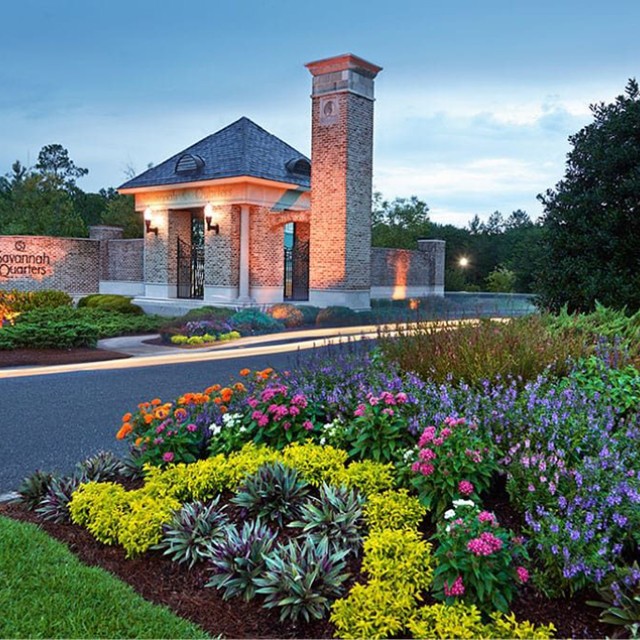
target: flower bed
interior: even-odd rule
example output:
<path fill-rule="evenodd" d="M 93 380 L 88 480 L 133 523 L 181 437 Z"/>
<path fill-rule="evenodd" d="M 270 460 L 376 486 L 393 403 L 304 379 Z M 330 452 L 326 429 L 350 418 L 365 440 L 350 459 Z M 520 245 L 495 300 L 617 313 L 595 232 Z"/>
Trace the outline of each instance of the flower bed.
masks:
<path fill-rule="evenodd" d="M 34 477 L 20 491 L 44 518 L 75 523 L 87 528 L 99 542 L 120 547 L 134 561 L 164 553 L 187 572 L 205 569 L 207 587 L 217 598 L 247 600 L 255 609 L 273 609 L 291 632 L 318 634 L 306 625 L 328 619 L 338 637 L 550 637 L 555 629 L 560 636 L 599 637 L 616 631 L 593 622 L 600 611 L 585 604 L 588 599 L 604 601 L 604 620 L 631 626 L 640 619 L 634 598 L 640 582 L 637 566 L 640 523 L 639 422 L 633 398 L 640 386 L 640 375 L 612 345 L 568 365 L 569 375 L 561 378 L 549 371 L 528 382 L 508 377 L 487 381 L 435 383 L 402 371 L 375 353 L 301 368 L 298 374 L 242 370 L 239 382 L 184 394 L 170 403 L 155 399 L 124 415 L 118 436 L 130 444 L 131 458 L 125 467 L 114 460 L 85 462 L 71 478 Z M 134 488 L 121 479 L 125 474 L 142 476 Z"/>

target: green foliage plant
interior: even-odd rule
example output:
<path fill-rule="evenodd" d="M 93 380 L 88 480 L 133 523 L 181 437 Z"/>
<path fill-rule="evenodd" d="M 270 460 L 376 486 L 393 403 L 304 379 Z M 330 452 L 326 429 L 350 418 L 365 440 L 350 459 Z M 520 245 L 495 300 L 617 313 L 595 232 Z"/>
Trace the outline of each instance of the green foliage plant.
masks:
<path fill-rule="evenodd" d="M 635 560 L 632 565 L 617 568 L 597 589 L 598 594 L 603 600 L 587 601 L 588 604 L 602 609 L 600 619 L 603 623 L 625 627 L 630 637 L 637 637 L 637 632 L 640 628 L 640 568 Z"/>
<path fill-rule="evenodd" d="M 173 515 L 171 521 L 163 525 L 163 538 L 154 548 L 161 550 L 175 562 L 184 563 L 191 569 L 196 563 L 209 559 L 211 541 L 222 538 L 223 529 L 229 522 L 223 507 L 219 508 L 219 496 L 208 504 L 198 501 L 186 503 L 177 511 Z"/>
<path fill-rule="evenodd" d="M 409 494 L 408 490 L 404 489 L 369 494 L 364 509 L 365 519 L 371 532 L 378 532 L 384 530 L 417 529 L 427 513 L 427 509 L 423 506 L 418 498 Z"/>
<path fill-rule="evenodd" d="M 444 514 L 444 519 L 438 523 L 434 538 L 438 543 L 435 553 L 437 564 L 434 574 L 433 595 L 437 599 L 453 605 L 459 597 L 465 604 L 473 604 L 487 614 L 497 610 L 506 613 L 519 585 L 528 580 L 528 572 L 520 563 L 529 559 L 521 539 L 501 527 L 493 513 L 481 510 L 471 500 L 458 500 L 453 502 L 453 508 Z"/>
<path fill-rule="evenodd" d="M 516 280 L 516 275 L 513 271 L 502 265 L 500 265 L 493 270 L 486 278 L 486 287 L 487 291 L 499 293 L 511 293 L 515 290 Z"/>
<path fill-rule="evenodd" d="M 441 427 L 429 426 L 425 428 L 418 441 L 418 448 L 409 459 L 411 474 L 411 484 L 417 491 L 421 501 L 427 508 L 431 509 L 435 518 L 439 518 L 456 497 L 476 495 L 489 488 L 492 477 L 499 469 L 495 460 L 496 452 L 490 438 L 480 431 L 475 423 L 468 421 L 464 418 L 447 417 Z"/>
<path fill-rule="evenodd" d="M 313 543 L 321 544 L 324 540 L 328 540 L 332 548 L 337 550 L 343 549 L 357 553 L 362 542 L 363 508 L 364 498 L 356 491 L 343 486 L 333 487 L 325 483 L 320 488 L 318 498 L 312 497 L 301 506 L 298 520 L 289 523 L 288 526 L 301 529 L 300 537 Z"/>
<path fill-rule="evenodd" d="M 303 325 L 315 325 L 317 316 L 321 308 L 310 305 L 297 305 L 297 309 L 303 314 Z"/>
<path fill-rule="evenodd" d="M 276 333 L 282 331 L 284 324 L 267 314 L 257 309 L 248 308 L 237 312 L 227 320 L 229 324 L 242 335 L 259 335 L 269 333 Z"/>
<path fill-rule="evenodd" d="M 348 456 L 346 451 L 327 445 L 319 445 L 307 440 L 304 444 L 293 442 L 282 450 L 283 463 L 295 468 L 306 481 L 314 487 L 318 487 L 325 483 L 335 484 L 337 478 L 341 477 L 344 472 Z"/>
<path fill-rule="evenodd" d="M 280 608 L 280 621 L 291 620 L 294 624 L 302 618 L 307 622 L 322 619 L 333 601 L 342 594 L 344 582 L 349 576 L 346 566 L 345 558 L 348 550 L 335 550 L 326 537 L 317 541 L 307 540 L 301 543 L 292 539 L 285 545 L 280 545 L 272 552 L 265 556 L 265 571 L 255 578 L 256 594 L 265 595 L 264 608 Z"/>
<path fill-rule="evenodd" d="M 69 504 L 75 491 L 79 485 L 80 481 L 79 476 L 74 475 L 60 478 L 54 477 L 51 481 L 47 490 L 35 511 L 46 520 L 52 521 L 56 523 L 64 523 L 69 521 L 70 517 L 69 508 Z"/>
<path fill-rule="evenodd" d="M 76 465 L 75 473 L 84 481 L 93 481 L 97 482 L 110 481 L 122 477 L 125 472 L 125 466 L 121 460 L 112 452 L 108 451 L 100 451 L 81 462 Z"/>
<path fill-rule="evenodd" d="M 382 462 L 386 463 L 398 460 L 403 452 L 412 444 L 412 437 L 408 429 L 407 415 L 404 410 L 408 402 L 408 397 L 404 392 L 393 393 L 386 390 L 377 395 L 369 392 L 365 401 L 359 404 L 346 428 L 348 441 L 352 444 L 349 452 L 350 456 L 357 459 L 371 459 L 377 462 Z"/>
<path fill-rule="evenodd" d="M 112 311 L 116 311 L 123 314 L 141 315 L 145 314 L 141 307 L 132 303 L 130 297 L 116 294 L 92 294 L 81 298 L 78 302 L 78 308 L 95 308 Z"/>
<path fill-rule="evenodd" d="M 263 575 L 266 569 L 266 559 L 275 546 L 276 534 L 259 520 L 255 519 L 245 522 L 240 529 L 234 524 L 229 525 L 225 528 L 223 536 L 218 540 L 214 540 L 211 545 L 211 556 L 210 561 L 213 574 L 206 586 L 216 588 L 221 591 L 225 600 L 235 596 L 242 596 L 247 602 L 255 596 L 256 590 L 256 579 Z"/>
<path fill-rule="evenodd" d="M 233 504 L 238 505 L 252 515 L 267 521 L 275 521 L 278 525 L 283 526 L 285 520 L 289 520 L 299 516 L 302 512 L 302 505 L 308 494 L 310 486 L 303 480 L 295 469 L 286 466 L 279 462 L 266 464 L 258 469 L 256 473 L 244 479 L 231 500 Z"/>
<path fill-rule="evenodd" d="M 356 488 L 366 496 L 392 489 L 395 483 L 395 477 L 394 466 L 391 462 L 386 464 L 370 460 L 363 460 L 361 461 L 352 461 L 336 479 L 336 482 L 343 483 L 350 487 Z"/>

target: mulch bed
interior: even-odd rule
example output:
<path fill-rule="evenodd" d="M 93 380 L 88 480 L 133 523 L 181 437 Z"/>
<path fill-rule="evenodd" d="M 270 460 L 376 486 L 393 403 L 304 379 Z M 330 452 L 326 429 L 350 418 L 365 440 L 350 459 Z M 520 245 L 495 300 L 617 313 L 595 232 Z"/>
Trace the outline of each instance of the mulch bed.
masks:
<path fill-rule="evenodd" d="M 102 567 L 133 587 L 139 594 L 149 601 L 167 606 L 180 616 L 192 621 L 213 635 L 221 634 L 230 638 L 332 638 L 334 630 L 330 622 L 326 621 L 295 625 L 280 623 L 278 613 L 264 609 L 255 602 L 246 602 L 239 598 L 224 601 L 215 588 L 204 588 L 209 576 L 206 567 L 198 566 L 190 570 L 165 558 L 158 552 L 149 552 L 138 558 L 126 559 L 122 548 L 106 546 L 96 541 L 87 530 L 73 524 L 57 524 L 41 520 L 34 512 L 26 510 L 21 504 L 2 504 L 0 514 L 19 520 L 35 523 L 50 535 L 62 542 L 87 565 Z M 537 624 L 554 623 L 557 638 L 592 638 L 615 637 L 615 631 L 622 631 L 598 622 L 599 610 L 584 603 L 594 595 L 548 600 L 531 585 L 526 585 L 512 604 L 512 609 L 518 620 L 528 620 Z M 495 511 L 499 520 L 517 528 L 518 518 L 509 508 L 507 501 L 500 497 L 485 506 Z"/>
<path fill-rule="evenodd" d="M 92 362 L 129 358 L 127 354 L 99 349 L 83 348 L 65 349 L 24 349 L 0 350 L 0 368 L 11 368 L 25 366 L 46 366 Z"/>

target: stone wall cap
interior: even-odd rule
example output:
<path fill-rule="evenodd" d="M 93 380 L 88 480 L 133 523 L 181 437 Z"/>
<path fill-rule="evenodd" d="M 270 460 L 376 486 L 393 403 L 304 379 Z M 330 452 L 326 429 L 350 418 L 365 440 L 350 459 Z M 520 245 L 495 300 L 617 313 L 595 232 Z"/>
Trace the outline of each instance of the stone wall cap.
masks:
<path fill-rule="evenodd" d="M 350 53 L 347 53 L 307 63 L 305 66 L 313 76 L 315 76 L 347 70 L 355 70 L 371 78 L 375 78 L 378 73 L 382 70 L 382 67 L 378 66 Z"/>

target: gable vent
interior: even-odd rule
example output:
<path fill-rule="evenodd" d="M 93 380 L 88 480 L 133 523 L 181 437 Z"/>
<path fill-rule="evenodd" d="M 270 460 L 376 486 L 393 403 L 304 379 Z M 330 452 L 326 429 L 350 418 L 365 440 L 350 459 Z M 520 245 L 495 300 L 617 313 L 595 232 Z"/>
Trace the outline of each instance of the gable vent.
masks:
<path fill-rule="evenodd" d="M 183 154 L 178 160 L 176 164 L 175 171 L 176 174 L 198 174 L 203 169 L 205 162 L 201 156 L 192 154 Z"/>
<path fill-rule="evenodd" d="M 295 158 L 288 161 L 285 166 L 286 166 L 288 172 L 304 176 L 311 176 L 311 164 L 307 159 L 303 158 Z"/>

